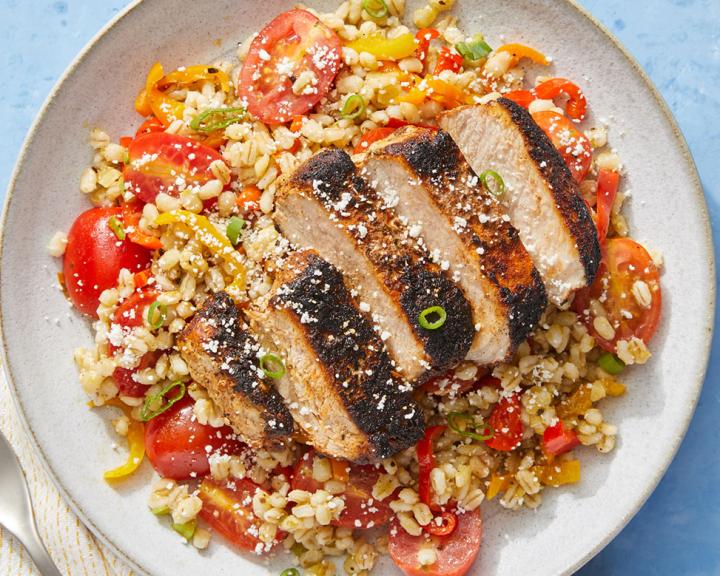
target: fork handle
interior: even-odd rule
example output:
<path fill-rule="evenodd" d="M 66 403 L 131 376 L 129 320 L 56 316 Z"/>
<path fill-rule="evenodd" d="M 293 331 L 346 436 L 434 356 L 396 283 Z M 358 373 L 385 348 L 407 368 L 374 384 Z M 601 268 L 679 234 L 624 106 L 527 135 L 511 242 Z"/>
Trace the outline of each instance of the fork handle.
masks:
<path fill-rule="evenodd" d="M 35 525 L 34 519 L 32 519 L 21 529 L 14 534 L 21 542 L 31 557 L 39 572 L 44 576 L 63 576 L 54 563 L 42 541 Z"/>

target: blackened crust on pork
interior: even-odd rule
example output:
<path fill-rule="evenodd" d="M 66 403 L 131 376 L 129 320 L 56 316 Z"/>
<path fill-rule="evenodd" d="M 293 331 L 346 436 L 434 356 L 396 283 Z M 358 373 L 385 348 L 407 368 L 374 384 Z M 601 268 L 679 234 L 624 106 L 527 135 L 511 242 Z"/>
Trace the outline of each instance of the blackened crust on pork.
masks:
<path fill-rule="evenodd" d="M 180 345 L 187 350 L 192 347 L 196 353 L 200 351 L 213 359 L 219 373 L 231 381 L 234 392 L 248 399 L 255 407 L 264 412 L 265 432 L 270 440 L 290 437 L 294 429 L 294 422 L 281 397 L 272 384 L 263 378 L 258 368 L 257 352 L 259 348 L 253 337 L 248 331 L 232 298 L 226 292 L 219 292 L 209 297 L 199 311 L 186 326 L 179 338 Z M 226 406 L 220 406 L 228 411 Z"/>
<path fill-rule="evenodd" d="M 393 373 L 390 358 L 368 320 L 357 310 L 338 270 L 313 252 L 295 253 L 275 281 L 282 283 L 269 303 L 276 308 L 282 308 L 295 315 L 322 367 L 328 381 L 335 383 L 335 391 L 357 428 L 366 435 L 373 450 L 375 459 L 381 459 L 413 445 L 423 436 L 424 423 L 420 410 L 407 392 L 401 391 L 402 382 Z"/>
<path fill-rule="evenodd" d="M 304 163 L 292 177 L 291 184 L 316 197 L 354 237 L 357 245 L 367 247 L 365 253 L 376 269 L 382 273 L 382 281 L 400 304 L 402 310 L 415 335 L 422 343 L 427 360 L 433 369 L 424 374 L 425 379 L 439 372 L 444 372 L 466 357 L 474 336 L 471 307 L 464 294 L 415 242 L 406 238 L 407 233 L 393 212 L 386 207 L 378 195 L 358 173 L 354 163 L 346 152 L 336 149 L 321 151 Z M 447 313 L 446 323 L 440 328 L 435 330 L 424 329 L 419 322 L 420 313 L 427 308 L 441 305 Z M 342 209 L 332 207 L 342 200 Z"/>
<path fill-rule="evenodd" d="M 528 111 L 516 103 L 506 98 L 500 98 L 495 101 L 508 111 L 513 122 L 518 126 L 526 144 L 528 152 L 552 191 L 556 205 L 577 244 L 578 251 L 585 272 L 587 284 L 591 284 L 595 277 L 601 260 L 600 247 L 595 227 L 589 210 L 579 191 L 570 171 L 562 157 L 545 133 L 535 122 Z"/>

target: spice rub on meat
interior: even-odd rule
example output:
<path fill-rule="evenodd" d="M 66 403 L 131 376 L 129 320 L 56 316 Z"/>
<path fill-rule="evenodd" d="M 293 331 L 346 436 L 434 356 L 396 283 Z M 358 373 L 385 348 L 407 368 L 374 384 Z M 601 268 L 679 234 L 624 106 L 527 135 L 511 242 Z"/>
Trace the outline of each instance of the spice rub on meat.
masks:
<path fill-rule="evenodd" d="M 292 418 L 281 397 L 259 367 L 260 346 L 243 321 L 235 304 L 229 295 L 223 291 L 209 297 L 178 337 L 178 343 L 182 356 L 187 363 L 193 379 L 204 387 L 215 404 L 221 408 L 234 430 L 245 442 L 254 447 L 270 447 L 284 442 L 293 434 L 294 426 Z"/>
<path fill-rule="evenodd" d="M 317 450 L 327 455 L 356 462 L 377 461 L 413 445 L 422 437 L 424 425 L 422 413 L 410 395 L 411 387 L 394 373 L 390 359 L 372 325 L 357 309 L 339 271 L 312 251 L 292 253 L 276 277 L 265 306 L 258 305 L 249 310 L 253 326 L 262 337 L 263 344 L 282 358 L 286 368 L 286 373 L 275 382 L 297 424 Z"/>
<path fill-rule="evenodd" d="M 422 242 L 413 237 L 394 212 L 386 207 L 380 197 L 360 176 L 349 154 L 337 149 L 323 150 L 301 165 L 292 176 L 280 185 L 276 197 L 275 221 L 285 236 L 298 247 L 315 249 L 324 258 L 342 271 L 352 289 L 356 290 L 362 311 L 370 312 L 399 372 L 409 381 L 421 382 L 434 373 L 447 370 L 465 357 L 474 335 L 471 307 L 462 291 L 437 264 L 432 261 Z M 445 323 L 436 330 L 421 326 L 420 316 L 423 311 L 434 306 L 441 306 L 447 315 Z"/>
<path fill-rule="evenodd" d="M 539 275 L 521 241 L 496 198 L 484 188 L 447 132 L 406 126 L 389 137 L 371 145 L 367 153 L 359 159 L 362 173 L 385 200 L 424 240 L 430 252 L 447 266 L 471 303 L 476 332 L 467 357 L 478 364 L 492 364 L 508 359 L 536 325 L 546 305 L 546 295 Z"/>
<path fill-rule="evenodd" d="M 600 262 L 600 249 L 596 229 L 590 213 L 566 164 L 550 140 L 525 109 L 508 99 L 500 98 L 486 104 L 458 108 L 445 112 L 440 119 L 441 126 L 449 132 L 470 165 L 478 173 L 487 170 L 498 171 L 505 183 L 505 190 L 500 200 L 544 281 L 549 300 L 556 305 L 563 305 L 574 291 L 592 283 Z"/>

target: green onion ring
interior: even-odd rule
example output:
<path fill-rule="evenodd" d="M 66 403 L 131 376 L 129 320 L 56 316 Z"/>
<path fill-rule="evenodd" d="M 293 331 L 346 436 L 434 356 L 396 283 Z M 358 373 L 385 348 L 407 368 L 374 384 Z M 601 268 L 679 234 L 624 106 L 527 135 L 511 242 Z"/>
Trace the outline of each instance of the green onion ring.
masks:
<path fill-rule="evenodd" d="M 268 353 L 261 357 L 260 360 L 259 365 L 267 377 L 274 379 L 279 379 L 285 374 L 286 370 L 282 360 L 277 354 Z M 277 366 L 276 370 L 271 370 L 271 363 Z"/>
<path fill-rule="evenodd" d="M 280 573 L 280 576 L 300 576 L 300 572 L 295 568 L 287 568 Z"/>
<path fill-rule="evenodd" d="M 166 305 L 156 300 L 150 304 L 147 313 L 147 321 L 150 326 L 155 329 L 158 329 L 162 327 L 167 317 L 167 309 Z"/>
<path fill-rule="evenodd" d="M 423 310 L 418 317 L 418 321 L 421 327 L 428 330 L 435 330 L 443 326 L 447 318 L 447 314 L 445 310 L 442 306 L 433 306 Z M 434 321 L 427 319 L 432 315 L 437 315 L 438 319 Z"/>
<path fill-rule="evenodd" d="M 243 219 L 236 216 L 232 216 L 228 222 L 226 229 L 226 236 L 233 246 L 237 245 L 242 231 L 245 225 L 245 221 Z"/>
<path fill-rule="evenodd" d="M 343 118 L 353 120 L 361 116 L 366 111 L 366 104 L 362 96 L 358 94 L 352 94 L 346 99 L 340 113 Z"/>
<path fill-rule="evenodd" d="M 140 413 L 140 418 L 144 423 L 166 411 L 185 396 L 186 387 L 183 382 L 178 380 L 171 383 L 164 387 L 159 393 L 146 397 L 146 398 Z M 166 403 L 162 404 L 157 410 L 151 410 L 150 407 L 159 399 L 163 399 L 166 394 L 176 387 L 179 388 L 179 392 L 173 397 L 165 399 Z"/>
<path fill-rule="evenodd" d="M 225 128 L 231 124 L 244 120 L 247 114 L 245 108 L 240 107 L 234 108 L 214 108 L 206 110 L 193 118 L 190 123 L 190 127 L 194 130 L 204 132 L 210 132 Z M 211 122 L 215 116 L 216 118 L 215 122 Z"/>
<path fill-rule="evenodd" d="M 487 424 L 483 423 L 481 429 L 476 425 L 474 416 L 467 413 L 452 412 L 447 415 L 448 426 L 456 433 L 462 436 L 468 437 L 480 441 L 485 441 L 491 439 L 494 435 L 494 429 Z M 463 421 L 472 421 L 474 432 L 460 428 L 460 422 Z M 485 433 L 477 432 L 480 430 Z"/>
<path fill-rule="evenodd" d="M 116 216 L 112 216 L 108 221 L 108 225 L 119 241 L 123 241 L 126 237 L 126 233 L 122 223 Z"/>
<path fill-rule="evenodd" d="M 388 6 L 384 0 L 363 0 L 362 7 L 368 14 L 371 18 L 376 19 L 381 19 L 386 17 L 389 13 Z"/>
<path fill-rule="evenodd" d="M 498 198 L 502 196 L 505 190 L 505 184 L 503 178 L 496 172 L 492 170 L 486 170 L 480 174 L 479 178 L 483 186 L 489 193 Z M 494 180 L 494 190 L 489 183 L 489 179 Z"/>
<path fill-rule="evenodd" d="M 625 369 L 625 363 L 615 355 L 609 352 L 605 352 L 598 358 L 597 363 L 599 367 L 609 374 L 614 375 L 620 374 Z"/>

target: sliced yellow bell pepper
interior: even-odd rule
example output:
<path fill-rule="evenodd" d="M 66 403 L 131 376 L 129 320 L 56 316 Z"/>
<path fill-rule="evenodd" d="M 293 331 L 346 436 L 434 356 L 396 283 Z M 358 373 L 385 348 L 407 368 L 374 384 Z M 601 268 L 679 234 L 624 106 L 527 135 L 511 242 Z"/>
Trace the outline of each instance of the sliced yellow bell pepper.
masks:
<path fill-rule="evenodd" d="M 492 500 L 501 492 L 506 491 L 510 484 L 510 477 L 505 475 L 501 475 L 494 473 L 491 477 L 486 496 L 488 500 Z"/>
<path fill-rule="evenodd" d="M 163 90 L 171 86 L 176 87 L 186 87 L 201 81 L 211 81 L 215 84 L 220 87 L 223 92 L 230 92 L 230 80 L 228 75 L 217 67 L 205 65 L 194 65 L 180 68 L 166 75 L 159 80 L 156 85 L 158 89 Z"/>
<path fill-rule="evenodd" d="M 105 404 L 111 406 L 121 409 L 129 420 L 129 424 L 127 436 L 129 451 L 128 459 L 124 464 L 114 469 L 104 472 L 104 480 L 119 480 L 124 479 L 131 475 L 135 472 L 142 462 L 145 454 L 144 431 L 144 424 L 135 420 L 131 417 L 131 408 L 117 398 L 113 398 Z"/>
<path fill-rule="evenodd" d="M 496 49 L 495 52 L 506 52 L 512 54 L 512 66 L 516 65 L 521 58 L 526 58 L 536 63 L 546 66 L 550 65 L 550 60 L 542 53 L 535 49 L 519 43 L 508 43 Z"/>
<path fill-rule="evenodd" d="M 579 460 L 569 460 L 567 461 L 554 463 L 543 466 L 537 466 L 533 468 L 539 480 L 544 484 L 550 486 L 557 487 L 562 485 L 576 483 L 580 481 L 581 477 L 581 465 Z"/>
<path fill-rule="evenodd" d="M 158 226 L 173 223 L 180 223 L 189 227 L 194 233 L 197 239 L 210 251 L 225 262 L 234 278 L 232 284 L 225 289 L 237 302 L 240 298 L 241 292 L 245 290 L 246 276 L 246 268 L 238 252 L 229 241 L 206 217 L 184 210 L 177 210 L 159 215 L 155 222 Z"/>
<path fill-rule="evenodd" d="M 399 60 L 411 56 L 417 48 L 414 35 L 410 33 L 403 34 L 390 40 L 380 33 L 375 33 L 367 36 L 363 36 L 347 44 L 346 46 L 353 49 L 358 52 L 367 52 L 374 55 L 379 59 Z"/>
<path fill-rule="evenodd" d="M 472 96 L 458 87 L 434 76 L 429 75 L 424 78 L 419 88 L 425 88 L 427 96 L 443 105 L 447 109 L 454 108 L 463 105 L 473 103 Z"/>

